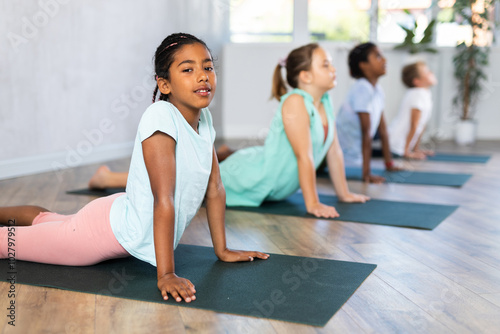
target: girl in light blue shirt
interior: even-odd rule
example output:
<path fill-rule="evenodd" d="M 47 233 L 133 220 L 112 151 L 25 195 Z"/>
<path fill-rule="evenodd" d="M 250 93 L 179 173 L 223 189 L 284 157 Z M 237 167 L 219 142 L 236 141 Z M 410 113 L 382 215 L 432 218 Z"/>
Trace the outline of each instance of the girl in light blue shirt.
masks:
<path fill-rule="evenodd" d="M 220 260 L 228 262 L 251 261 L 255 258 L 267 259 L 269 255 L 252 251 L 236 251 L 226 248 L 225 229 L 225 193 L 213 144 L 215 136 L 210 113 L 207 108 L 213 97 L 217 83 L 212 56 L 204 42 L 189 34 L 172 34 L 165 39 L 157 49 L 155 55 L 156 87 L 152 104 L 142 116 L 137 133 L 129 173 L 126 192 L 94 200 L 74 215 L 67 216 L 55 214 L 41 207 L 29 206 L 0 208 L 0 224 L 14 218 L 17 225 L 27 225 L 20 227 L 16 226 L 17 259 L 46 263 L 72 265 L 88 265 L 109 259 L 132 255 L 157 267 L 158 287 L 164 299 L 168 299 L 168 293 L 178 302 L 182 300 L 189 302 L 196 299 L 194 286 L 190 281 L 175 274 L 174 251 L 184 231 L 205 199 L 209 225 L 215 253 Z M 6 250 L 9 230 L 4 226 L 0 230 L 0 258 L 8 257 L 2 250 Z M 159 90 L 161 101 L 155 102 Z"/>

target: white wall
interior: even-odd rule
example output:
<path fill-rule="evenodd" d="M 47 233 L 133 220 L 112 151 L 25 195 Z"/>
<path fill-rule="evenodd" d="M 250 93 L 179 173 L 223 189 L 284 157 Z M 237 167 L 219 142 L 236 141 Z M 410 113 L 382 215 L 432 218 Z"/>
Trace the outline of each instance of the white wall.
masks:
<path fill-rule="evenodd" d="M 272 73 L 279 59 L 284 57 L 298 45 L 290 44 L 227 44 L 224 48 L 224 73 L 223 80 L 226 88 L 223 93 L 222 125 L 225 139 L 239 139 L 243 138 L 264 139 L 278 102 L 268 100 L 271 90 Z M 453 126 L 457 119 L 452 103 L 456 85 L 453 75 L 452 57 L 454 52 L 454 48 L 441 48 L 438 54 L 413 57 L 405 52 L 392 50 L 392 47 L 380 47 L 388 61 L 388 72 L 380 82 L 386 94 L 386 117 L 389 122 L 395 114 L 405 89 L 400 78 L 401 67 L 423 56 L 437 77 L 440 83 L 433 89 L 434 113 L 426 135 L 441 140 L 453 138 Z M 500 124 L 500 63 L 494 61 L 500 57 L 500 49 L 496 48 L 491 51 L 489 69 L 490 81 L 486 84 L 484 93 L 478 101 L 476 118 L 478 125 L 478 139 L 500 139 L 498 128 Z M 348 76 L 347 55 L 353 45 L 345 44 L 323 43 L 322 45 L 332 55 L 333 63 L 337 70 L 337 87 L 330 92 L 337 112 L 354 80 Z"/>
<path fill-rule="evenodd" d="M 145 0 L 22 0 L 0 0 L 0 110 L 0 179 L 44 171 L 53 171 L 62 175 L 66 167 L 109 160 L 130 155 L 139 119 L 151 101 L 154 86 L 152 60 L 156 48 L 169 33 L 179 32 L 193 33 L 208 42 L 216 58 L 225 42 L 224 30 L 227 25 L 229 0 L 221 0 L 214 3 L 199 0 L 169 1 Z M 220 112 L 216 100 L 212 107 L 217 129 L 220 133 Z"/>

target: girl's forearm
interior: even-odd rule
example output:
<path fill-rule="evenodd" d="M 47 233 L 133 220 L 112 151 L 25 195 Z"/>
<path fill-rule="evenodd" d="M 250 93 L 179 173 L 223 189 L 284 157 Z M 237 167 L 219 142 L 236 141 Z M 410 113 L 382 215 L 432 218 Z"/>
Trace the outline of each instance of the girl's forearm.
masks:
<path fill-rule="evenodd" d="M 173 199 L 171 205 L 163 206 L 155 204 L 154 213 L 154 224 L 153 226 L 155 251 L 157 266 L 157 275 L 158 279 L 170 273 L 175 273 L 174 251 L 173 247 L 174 241 L 175 217 Z"/>
<path fill-rule="evenodd" d="M 217 190 L 208 192 L 206 198 L 206 204 L 208 223 L 209 227 L 215 254 L 219 257 L 227 248 L 225 230 L 225 215 L 226 197 L 224 188 L 221 182 L 216 186 Z"/>
<path fill-rule="evenodd" d="M 327 154 L 327 163 L 328 165 L 330 178 L 333 184 L 337 196 L 341 199 L 346 196 L 349 192 L 345 174 L 345 169 L 342 151 L 338 143 L 337 138 Z"/>
<path fill-rule="evenodd" d="M 298 157 L 297 159 L 299 179 L 299 184 L 302 191 L 305 203 L 307 207 L 316 203 L 319 203 L 319 197 L 317 192 L 316 183 L 316 173 L 313 159 L 309 156 L 304 157 Z"/>

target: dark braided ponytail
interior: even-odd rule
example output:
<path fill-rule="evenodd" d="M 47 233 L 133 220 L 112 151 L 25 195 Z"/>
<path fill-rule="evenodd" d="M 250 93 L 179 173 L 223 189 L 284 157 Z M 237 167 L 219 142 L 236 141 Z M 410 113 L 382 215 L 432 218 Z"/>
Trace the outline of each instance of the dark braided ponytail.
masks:
<path fill-rule="evenodd" d="M 166 37 L 158 47 L 155 53 L 154 59 L 155 75 L 155 81 L 159 78 L 163 78 L 170 81 L 169 69 L 174 60 L 175 53 L 184 45 L 193 44 L 197 43 L 201 44 L 211 53 L 205 42 L 194 36 L 186 33 L 175 33 Z M 152 102 L 155 103 L 159 88 L 157 84 L 156 84 L 153 95 Z M 160 93 L 159 100 L 168 101 L 168 96 L 164 94 Z"/>

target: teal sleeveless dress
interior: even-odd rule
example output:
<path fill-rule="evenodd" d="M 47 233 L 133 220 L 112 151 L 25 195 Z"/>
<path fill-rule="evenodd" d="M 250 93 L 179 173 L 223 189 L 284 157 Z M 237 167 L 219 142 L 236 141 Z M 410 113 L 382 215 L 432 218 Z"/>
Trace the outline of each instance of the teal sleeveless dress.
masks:
<path fill-rule="evenodd" d="M 221 178 L 226 191 L 226 206 L 249 206 L 254 207 L 258 206 L 264 201 L 282 200 L 294 193 L 300 188 L 299 181 L 297 161 L 291 145 L 285 133 L 282 117 L 282 107 L 284 102 L 290 95 L 295 94 L 302 96 L 310 119 L 310 128 L 315 168 L 317 169 L 325 157 L 334 139 L 334 117 L 333 108 L 330 97 L 327 92 L 321 98 L 328 120 L 328 133 L 325 140 L 324 128 L 322 124 L 321 118 L 313 104 L 313 99 L 310 94 L 300 89 L 295 89 L 281 97 L 279 108 L 274 116 L 264 145 L 246 148 L 236 151 L 220 164 Z"/>

